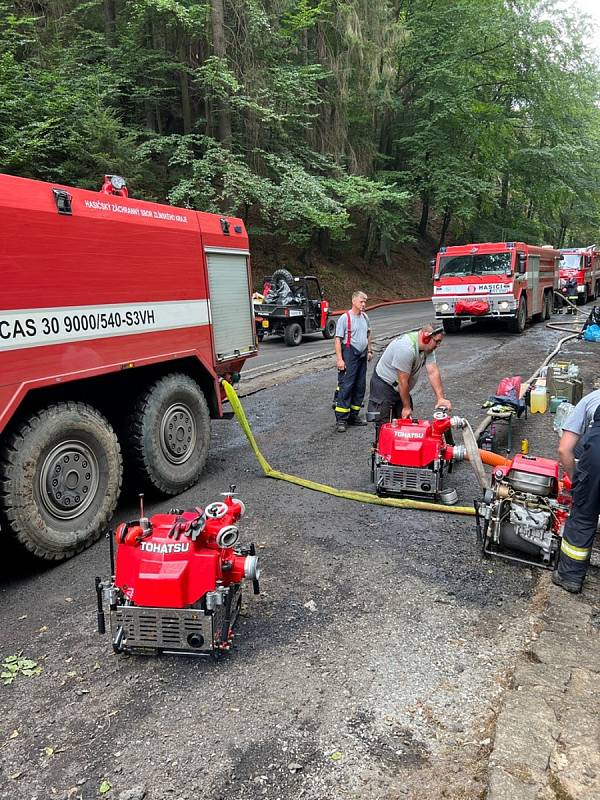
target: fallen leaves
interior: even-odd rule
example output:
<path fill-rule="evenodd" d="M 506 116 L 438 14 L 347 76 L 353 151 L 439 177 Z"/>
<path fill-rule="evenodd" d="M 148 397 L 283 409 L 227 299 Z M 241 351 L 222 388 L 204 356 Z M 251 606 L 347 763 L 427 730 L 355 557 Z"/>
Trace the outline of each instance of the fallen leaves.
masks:
<path fill-rule="evenodd" d="M 42 668 L 36 661 L 23 657 L 21 652 L 17 654 L 8 656 L 4 660 L 1 667 L 0 678 L 4 685 L 11 685 L 19 675 L 29 677 L 38 675 L 42 672 Z"/>

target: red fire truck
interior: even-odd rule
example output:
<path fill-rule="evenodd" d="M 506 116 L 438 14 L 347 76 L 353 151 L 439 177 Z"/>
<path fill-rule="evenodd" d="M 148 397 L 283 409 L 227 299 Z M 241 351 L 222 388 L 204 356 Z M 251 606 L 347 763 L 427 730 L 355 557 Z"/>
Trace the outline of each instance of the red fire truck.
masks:
<path fill-rule="evenodd" d="M 222 417 L 221 377 L 233 377 L 256 350 L 247 232 L 239 219 L 166 206 L 129 198 L 122 178 L 109 175 L 99 193 L 0 174 L 0 268 L 3 284 L 0 318 L 0 525 L 34 554 L 45 559 L 65 559 L 92 543 L 107 526 L 119 498 L 123 469 L 133 492 L 148 488 L 171 496 L 196 483 L 207 459 L 211 417 Z"/>
<path fill-rule="evenodd" d="M 600 296 L 600 251 L 593 245 L 585 248 L 560 249 L 560 277 L 561 287 L 568 281 L 577 281 L 577 301 L 580 305 Z"/>
<path fill-rule="evenodd" d="M 512 332 L 522 332 L 528 320 L 549 319 L 553 306 L 553 291 L 558 288 L 559 274 L 559 251 L 549 247 L 532 246 L 519 242 L 471 244 L 441 248 L 433 264 L 433 302 L 436 319 L 442 321 L 446 333 L 458 332 L 462 322 L 486 318 L 503 318 Z"/>

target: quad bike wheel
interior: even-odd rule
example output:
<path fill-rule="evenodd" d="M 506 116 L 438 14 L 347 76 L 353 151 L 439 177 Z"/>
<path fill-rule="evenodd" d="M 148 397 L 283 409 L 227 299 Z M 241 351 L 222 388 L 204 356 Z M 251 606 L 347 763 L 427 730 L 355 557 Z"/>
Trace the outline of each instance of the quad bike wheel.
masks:
<path fill-rule="evenodd" d="M 322 333 L 324 338 L 328 340 L 328 339 L 332 339 L 335 335 L 336 327 L 336 322 L 335 318 L 328 316 L 326 322 L 325 326 Z"/>
<path fill-rule="evenodd" d="M 295 322 L 286 326 L 284 334 L 284 341 L 287 346 L 296 346 L 300 344 L 302 340 L 302 328 L 300 324 Z"/>

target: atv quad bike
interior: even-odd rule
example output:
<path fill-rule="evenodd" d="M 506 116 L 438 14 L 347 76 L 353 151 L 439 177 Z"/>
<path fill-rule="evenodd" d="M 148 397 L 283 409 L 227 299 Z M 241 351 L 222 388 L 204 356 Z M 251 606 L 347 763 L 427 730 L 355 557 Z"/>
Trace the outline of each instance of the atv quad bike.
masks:
<path fill-rule="evenodd" d="M 270 276 L 264 277 L 263 286 L 264 302 L 254 302 L 257 337 L 260 342 L 267 334 L 283 336 L 286 346 L 296 346 L 300 344 L 304 335 L 320 331 L 326 340 L 333 338 L 335 334 L 336 320 L 331 316 L 328 301 L 324 299 L 324 292 L 316 276 L 306 276 L 294 277 L 287 269 L 278 269 Z"/>

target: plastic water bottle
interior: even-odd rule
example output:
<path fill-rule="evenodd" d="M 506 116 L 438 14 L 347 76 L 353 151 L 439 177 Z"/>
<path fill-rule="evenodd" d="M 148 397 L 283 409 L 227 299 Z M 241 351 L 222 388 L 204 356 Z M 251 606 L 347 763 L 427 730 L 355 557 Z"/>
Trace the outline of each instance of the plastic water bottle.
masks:
<path fill-rule="evenodd" d="M 553 428 L 561 437 L 563 430 L 561 430 L 574 409 L 574 405 L 567 401 L 563 401 L 558 406 L 553 423 Z"/>

